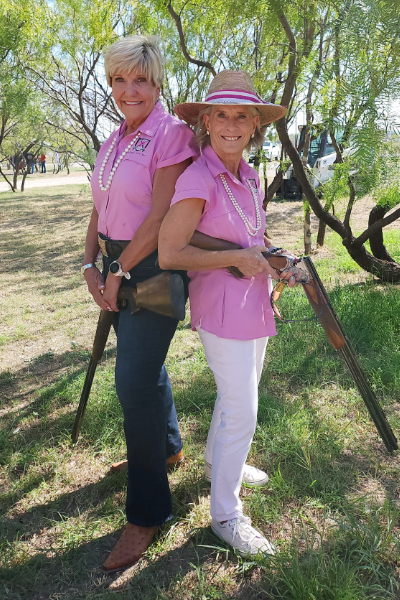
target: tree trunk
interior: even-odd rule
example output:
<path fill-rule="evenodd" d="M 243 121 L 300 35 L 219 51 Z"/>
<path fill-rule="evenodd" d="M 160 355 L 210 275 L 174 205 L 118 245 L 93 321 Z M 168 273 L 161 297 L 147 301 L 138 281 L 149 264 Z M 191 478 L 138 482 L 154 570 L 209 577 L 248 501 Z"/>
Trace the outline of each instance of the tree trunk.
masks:
<path fill-rule="evenodd" d="M 17 190 L 17 181 L 19 170 L 18 166 L 17 168 L 16 166 L 13 175 L 13 186 L 14 190 Z"/>
<path fill-rule="evenodd" d="M 319 225 L 317 237 L 317 246 L 319 247 L 323 247 L 324 243 L 325 236 L 326 230 L 326 225 L 322 219 L 319 220 Z"/>
<path fill-rule="evenodd" d="M 309 205 L 307 201 L 304 212 L 304 251 L 306 255 L 311 254 L 312 247 L 311 232 L 311 210 Z"/>
<path fill-rule="evenodd" d="M 394 260 L 388 252 L 383 242 L 383 237 L 382 228 L 369 238 L 371 250 L 372 254 L 377 258 L 385 261 L 394 262 Z M 371 211 L 369 217 L 368 226 L 370 226 L 380 219 L 390 210 L 390 206 L 375 206 Z"/>
<path fill-rule="evenodd" d="M 27 176 L 28 173 L 27 168 L 23 174 L 22 180 L 21 183 L 21 190 L 19 191 L 23 192 L 24 190 L 25 180 Z"/>
<path fill-rule="evenodd" d="M 266 189 L 265 198 L 263 203 L 264 211 L 270 201 L 274 196 L 276 192 L 282 184 L 283 180 L 283 175 L 282 171 L 279 171 L 276 175 L 273 181 L 268 188 L 264 188 Z"/>
<path fill-rule="evenodd" d="M 343 243 L 350 255 L 361 268 L 373 274 L 382 280 L 394 283 L 400 281 L 400 264 L 393 262 L 380 259 L 375 257 L 367 251 L 363 245 L 360 246 L 355 244 L 356 240 L 353 236 L 349 236 L 343 223 L 335 216 L 324 210 L 308 178 L 300 157 L 293 145 L 289 137 L 286 123 L 284 117 L 276 122 L 276 128 L 281 142 L 293 165 L 296 177 L 301 186 L 306 197 L 315 215 L 322 220 L 334 230 L 342 239 Z"/>
<path fill-rule="evenodd" d="M 353 259 L 360 267 L 366 271 L 371 273 L 379 279 L 391 283 L 400 282 L 400 265 L 395 262 L 382 260 L 373 256 L 366 250 L 364 246 L 357 248 L 347 243 L 347 240 L 343 240 L 343 244 L 346 248 Z"/>

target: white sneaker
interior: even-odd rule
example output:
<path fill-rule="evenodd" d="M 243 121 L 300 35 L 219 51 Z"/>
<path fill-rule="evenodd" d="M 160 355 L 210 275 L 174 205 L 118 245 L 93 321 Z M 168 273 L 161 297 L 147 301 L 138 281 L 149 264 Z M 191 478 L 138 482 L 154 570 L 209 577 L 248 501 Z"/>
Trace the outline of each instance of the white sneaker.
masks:
<path fill-rule="evenodd" d="M 249 465 L 245 464 L 242 480 L 242 484 L 243 483 L 251 487 L 260 487 L 266 484 L 269 479 L 267 474 L 261 470 Z M 211 483 L 212 471 L 212 466 L 206 462 L 205 465 L 205 479 Z"/>
<path fill-rule="evenodd" d="M 211 528 L 216 535 L 237 550 L 240 555 L 245 556 L 255 556 L 260 553 L 275 555 L 275 548 L 266 538 L 251 525 L 251 518 L 240 515 L 239 517 L 229 520 L 224 523 L 221 523 L 212 518 Z"/>

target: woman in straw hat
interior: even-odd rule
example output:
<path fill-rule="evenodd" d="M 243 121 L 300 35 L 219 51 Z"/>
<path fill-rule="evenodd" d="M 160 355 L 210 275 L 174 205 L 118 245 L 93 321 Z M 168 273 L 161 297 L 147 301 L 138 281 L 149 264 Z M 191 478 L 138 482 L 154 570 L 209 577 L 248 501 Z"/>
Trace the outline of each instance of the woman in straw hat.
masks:
<path fill-rule="evenodd" d="M 239 495 L 241 483 L 261 486 L 269 480 L 266 473 L 245 464 L 256 425 L 258 402 L 258 388 L 268 337 L 276 334 L 273 313 L 269 302 L 272 286 L 271 278 L 278 279 L 277 274 L 263 257 L 261 252 L 274 247 L 265 236 L 265 215 L 262 209 L 263 194 L 257 172 L 242 159 L 243 150 L 262 146 L 263 137 L 260 128 L 284 116 L 287 108 L 265 102 L 259 98 L 249 75 L 243 71 L 223 71 L 214 78 L 204 102 L 183 103 L 175 107 L 175 114 L 197 129 L 196 137 L 202 154 L 178 179 L 170 210 L 161 227 L 159 241 L 159 260 L 162 268 L 188 269 L 192 328 L 199 333 L 208 363 L 214 374 L 217 386 L 217 396 L 205 453 L 206 476 L 211 482 L 211 514 L 213 531 L 243 555 L 274 554 L 274 547 L 262 534 L 252 527 L 250 519 L 244 516 Z M 237 243 L 244 249 L 214 252 L 193 247 L 188 244 L 196 229 L 211 236 Z M 225 267 L 237 266 L 246 277 L 237 280 Z M 296 284 L 291 276 L 290 285 Z"/>
<path fill-rule="evenodd" d="M 171 518 L 172 504 L 166 467 L 182 461 L 182 443 L 168 374 L 163 363 L 178 323 L 176 319 L 145 310 L 132 315 L 129 309 L 118 311 L 117 296 L 120 286 L 134 286 L 162 272 L 157 263 L 157 248 L 159 227 L 169 207 L 177 178 L 191 162 L 196 152 L 188 145 L 194 134 L 188 126 L 166 112 L 159 99 L 164 74 L 163 57 L 156 39 L 151 36 L 134 35 L 120 40 L 110 46 L 105 55 L 105 72 L 115 101 L 125 118 L 121 125 L 101 147 L 91 182 L 94 206 L 88 230 L 82 270 L 90 292 L 98 305 L 104 310 L 113 311 L 115 329 L 117 333 L 116 388 L 123 413 L 127 455 L 128 479 L 126 506 L 127 524 L 117 544 L 108 557 L 103 567 L 106 572 L 118 571 L 134 564 L 148 547 L 157 528 Z M 94 262 L 100 248 L 103 253 L 103 273 L 98 270 Z"/>

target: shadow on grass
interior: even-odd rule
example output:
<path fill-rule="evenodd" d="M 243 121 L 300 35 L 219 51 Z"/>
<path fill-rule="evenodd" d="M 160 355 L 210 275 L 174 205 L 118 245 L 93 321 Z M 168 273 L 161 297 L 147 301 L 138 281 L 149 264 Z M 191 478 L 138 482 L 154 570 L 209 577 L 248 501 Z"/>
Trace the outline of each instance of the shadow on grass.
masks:
<path fill-rule="evenodd" d="M 101 565 L 119 537 L 122 530 L 96 539 L 63 552 L 58 553 L 50 548 L 18 565 L 13 565 L 9 569 L 0 571 L 2 586 L 8 600 L 37 600 L 52 598 L 59 594 L 66 595 L 70 598 L 88 599 L 93 598 L 129 598 L 129 600 L 147 600 L 163 598 L 165 593 L 171 593 L 182 598 L 214 598 L 220 600 L 231 598 L 221 590 L 221 584 L 214 580 L 218 577 L 220 570 L 222 578 L 227 565 L 231 565 L 235 571 L 239 572 L 239 586 L 234 598 L 261 598 L 259 594 L 269 588 L 268 583 L 261 581 L 255 582 L 240 576 L 243 561 L 230 552 L 224 543 L 215 536 L 209 528 L 198 528 L 193 530 L 181 546 L 165 552 L 160 556 L 152 556 L 155 544 L 163 544 L 177 523 L 173 522 L 161 530 L 149 550 L 150 558 L 145 558 L 146 566 L 142 561 L 125 572 L 107 575 L 101 571 Z M 182 595 L 183 580 L 189 573 L 194 574 L 185 585 L 186 595 Z M 243 574 L 250 573 L 254 566 L 243 568 Z"/>
<path fill-rule="evenodd" d="M 108 577 L 101 572 L 101 566 L 118 539 L 122 530 L 113 533 L 85 543 L 71 541 L 65 536 L 66 546 L 74 546 L 62 551 L 58 549 L 57 539 L 52 546 L 51 540 L 33 559 L 23 555 L 20 559 L 20 563 L 0 570 L 0 578 L 8 600 L 20 599 L 47 598 L 56 593 L 77 592 L 77 598 L 83 598 L 76 588 L 80 586 L 87 591 L 103 579 L 105 588 L 119 575 L 114 574 Z M 56 500 L 37 507 L 32 512 L 20 513 L 16 519 L 3 520 L 3 539 L 18 540 L 22 543 L 33 538 L 45 528 L 54 527 L 57 523 L 61 524 L 86 512 L 90 522 L 95 522 L 115 509 L 112 500 L 116 493 L 125 488 L 125 475 L 120 473 L 106 477 L 95 484 L 91 484 L 71 493 L 63 494 Z M 149 577 L 160 582 L 161 570 L 163 584 L 173 580 L 177 573 L 181 574 L 193 568 L 189 563 L 198 557 L 198 552 L 194 550 L 191 537 L 181 548 L 168 552 L 153 562 L 145 569 L 144 576 L 138 575 L 140 588 L 142 579 L 149 583 Z M 173 491 L 174 509 L 180 520 L 184 520 L 201 493 L 201 482 L 193 480 L 184 491 L 181 487 Z M 176 517 L 160 531 L 154 543 L 163 544 L 179 523 Z M 212 540 L 213 536 L 206 528 L 201 535 L 201 542 Z M 196 530 L 196 539 L 198 539 L 201 530 Z M 7 552 L 3 556 L 3 561 L 7 561 Z M 200 550 L 204 555 L 210 551 Z"/>
<path fill-rule="evenodd" d="M 350 456 L 343 453 L 344 441 L 340 431 L 329 427 L 310 400 L 307 389 L 308 381 L 302 380 L 302 371 L 316 371 L 314 364 L 322 343 L 320 338 L 316 349 L 297 360 L 299 398 L 294 401 L 281 394 L 261 391 L 259 421 L 255 445 L 259 458 L 270 475 L 271 487 L 259 493 L 265 507 L 274 502 L 281 512 L 284 505 L 292 501 L 304 504 L 309 499 L 317 500 L 333 511 L 349 508 L 347 494 L 357 485 L 359 473 L 376 476 L 376 463 L 356 452 Z M 43 385 L 36 400 L 11 417 L 13 428 L 37 412 L 41 423 L 36 420 L 23 426 L 24 443 L 19 446 L 17 468 L 13 475 L 16 483 L 39 449 L 56 447 L 71 428 L 89 353 L 67 352 L 55 364 L 52 356 L 37 357 L 36 367 L 48 375 L 65 366 L 72 367 L 72 372 L 54 379 L 51 386 Z M 91 598 L 90 585 L 106 586 L 98 569 L 106 549 L 111 549 L 118 536 L 112 534 L 61 552 L 46 548 L 39 554 L 4 572 L 9 599 L 43 598 L 81 586 L 86 598 Z M 6 540 L 4 547 L 17 538 L 28 539 L 39 534 L 48 524 L 75 519 L 83 512 L 89 513 L 88 523 L 103 519 L 117 510 L 113 502 L 116 493 L 125 490 L 125 477 L 119 474 L 61 495 L 54 501 L 36 506 L 33 513 L 28 511 L 2 522 Z M 143 570 L 134 572 L 133 597 L 141 598 L 140 591 L 145 588 L 149 598 L 153 597 L 148 587 L 149 580 L 156 590 L 171 587 L 189 570 L 196 572 L 196 565 L 202 567 L 220 551 L 202 551 L 197 546 L 215 544 L 204 529 L 204 540 L 193 549 L 189 542 L 183 547 L 166 553 Z M 179 417 L 193 421 L 191 434 L 205 440 L 215 398 L 215 386 L 210 371 L 201 365 L 186 387 L 178 387 L 175 396 Z M 114 390 L 112 367 L 105 360 L 101 387 L 93 393 L 84 424 L 85 443 L 94 446 L 104 437 L 105 426 L 122 433 L 122 421 Z M 182 521 L 204 493 L 198 480 L 189 472 L 173 489 L 174 511 Z M 56 485 L 55 473 L 51 472 L 39 477 L 28 477 L 20 484 L 18 496 L 10 494 L 3 497 L 9 507 L 44 481 L 49 485 Z M 389 497 L 393 498 L 397 483 L 396 474 L 379 479 Z M 15 439 L 9 430 L 8 444 L 2 448 L 6 460 L 15 450 Z M 28 367 L 4 384 L 15 386 Z M 323 379 L 332 380 L 332 372 L 328 368 Z M 247 598 L 247 586 L 243 584 L 243 598 Z M 264 375 L 261 388 L 267 384 L 268 376 Z M 58 415 L 53 419 L 47 418 L 52 411 Z M 108 359 L 116 354 L 114 349 L 109 351 Z M 201 589 L 201 571 L 197 588 Z M 264 514 L 254 515 L 261 521 Z M 118 593 L 109 591 L 110 598 Z M 160 572 L 165 573 L 161 583 Z M 72 396 L 76 403 L 72 409 Z"/>
<path fill-rule="evenodd" d="M 55 354 L 51 351 L 37 356 L 30 361 L 28 365 L 14 372 L 6 371 L 0 374 L 0 391 L 1 395 L 0 410 L 12 409 L 12 402 L 21 401 L 32 394 L 32 389 L 20 394 L 21 381 L 29 380 L 40 381 L 40 385 L 34 387 L 37 396 L 26 408 L 22 409 L 22 418 L 26 417 L 30 411 L 36 410 L 35 405 L 48 396 L 47 388 L 52 385 L 56 386 L 49 394 L 54 396 L 61 386 L 65 386 L 65 382 L 70 382 L 81 376 L 82 372 L 86 371 L 92 350 L 78 349 L 59 354 Z M 99 366 L 116 356 L 116 347 L 109 347 L 104 350 L 103 359 L 99 362 Z M 60 371 L 71 369 L 77 365 L 77 370 L 68 374 L 59 375 Z"/>
<path fill-rule="evenodd" d="M 34 508 L 17 514 L 14 518 L 3 517 L 1 523 L 2 537 L 7 539 L 11 542 L 16 539 L 28 540 L 50 526 L 54 527 L 57 523 L 61 523 L 68 519 L 73 519 L 85 513 L 89 515 L 89 519 L 97 519 L 100 515 L 104 517 L 114 505 L 112 501 L 117 493 L 125 489 L 126 485 L 126 474 L 122 473 L 108 474 L 98 481 L 60 495 L 54 500 L 41 504 L 36 504 Z M 40 485 L 45 481 L 50 485 L 56 483 L 57 474 L 53 472 L 41 477 L 33 478 L 20 492 L 17 496 L 21 497 L 23 493 L 28 493 L 36 485 Z"/>
<path fill-rule="evenodd" d="M 66 267 L 76 268 L 76 256 L 82 252 L 82 243 L 80 231 L 82 226 L 82 219 L 89 219 L 92 204 L 88 196 L 82 197 L 72 190 L 70 194 L 58 193 L 56 189 L 43 190 L 43 197 L 32 192 L 27 192 L 22 196 L 17 197 L 11 206 L 9 200 L 0 197 L 0 205 L 4 203 L 10 216 L 2 235 L 2 247 L 4 260 L 10 261 L 15 269 L 21 271 L 29 270 L 54 277 L 61 271 L 65 271 Z M 37 230 L 38 219 L 42 225 L 42 230 Z"/>

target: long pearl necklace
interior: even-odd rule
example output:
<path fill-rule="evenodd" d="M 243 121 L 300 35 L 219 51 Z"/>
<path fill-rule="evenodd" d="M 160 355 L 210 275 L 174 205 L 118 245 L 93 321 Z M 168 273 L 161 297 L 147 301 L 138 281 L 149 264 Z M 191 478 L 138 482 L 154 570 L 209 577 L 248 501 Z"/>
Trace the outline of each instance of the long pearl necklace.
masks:
<path fill-rule="evenodd" d="M 224 173 L 220 173 L 220 177 L 226 191 L 235 209 L 243 221 L 247 231 L 251 236 L 255 237 L 261 227 L 261 218 L 260 211 L 257 198 L 256 193 L 250 185 L 249 186 L 253 199 L 255 208 L 256 216 L 256 226 L 254 227 L 246 216 L 237 202 L 226 181 Z"/>
<path fill-rule="evenodd" d="M 102 191 L 107 191 L 110 187 L 115 173 L 119 165 L 122 161 L 125 156 L 138 139 L 140 136 L 140 131 L 131 141 L 126 148 L 121 154 L 117 160 L 110 173 L 107 182 L 105 186 L 103 184 L 103 174 L 110 155 L 116 143 L 118 136 L 118 132 L 113 140 L 110 146 L 102 163 L 99 173 L 99 186 Z"/>

